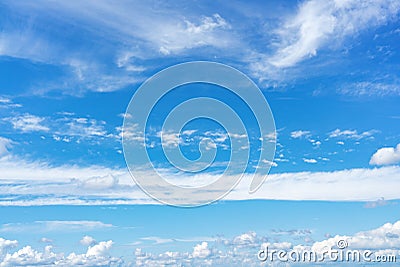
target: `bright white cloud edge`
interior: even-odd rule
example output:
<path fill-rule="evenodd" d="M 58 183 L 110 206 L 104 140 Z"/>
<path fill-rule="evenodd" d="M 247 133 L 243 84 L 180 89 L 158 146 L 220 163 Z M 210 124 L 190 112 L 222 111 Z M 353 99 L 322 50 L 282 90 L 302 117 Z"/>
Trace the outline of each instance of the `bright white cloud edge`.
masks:
<path fill-rule="evenodd" d="M 28 162 L 14 158 L 2 157 L 0 161 L 1 184 L 0 191 L 0 206 L 57 205 L 63 204 L 80 205 L 127 204 L 158 204 L 135 185 L 128 172 L 124 169 L 115 169 L 98 166 L 83 167 L 67 165 L 55 167 L 42 162 Z M 275 200 L 314 200 L 337 201 L 369 201 L 383 198 L 387 200 L 400 199 L 400 193 L 398 189 L 400 185 L 400 166 L 387 166 L 378 168 L 364 168 L 343 170 L 327 172 L 301 172 L 270 174 L 260 190 L 253 194 L 248 193 L 251 177 L 245 176 L 235 189 L 226 196 L 224 200 L 270 199 Z M 191 176 L 181 176 L 167 172 L 170 182 L 186 180 L 189 185 L 201 184 L 215 179 L 215 174 L 207 173 Z M 142 175 L 149 175 L 145 168 Z"/>

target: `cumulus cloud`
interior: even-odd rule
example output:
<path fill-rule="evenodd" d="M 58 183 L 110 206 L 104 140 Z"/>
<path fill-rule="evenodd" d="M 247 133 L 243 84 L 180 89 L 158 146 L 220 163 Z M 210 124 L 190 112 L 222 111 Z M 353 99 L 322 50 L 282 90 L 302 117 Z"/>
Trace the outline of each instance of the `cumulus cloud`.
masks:
<path fill-rule="evenodd" d="M 260 236 L 254 232 L 250 232 L 238 235 L 231 238 L 221 238 L 212 243 L 202 242 L 194 246 L 192 253 L 186 252 L 175 252 L 167 251 L 156 254 L 145 252 L 140 248 L 137 248 L 134 253 L 136 260 L 135 262 L 136 266 L 150 266 L 177 265 L 184 264 L 188 266 L 244 266 L 260 266 L 260 262 L 256 256 L 258 251 L 267 247 L 271 250 L 282 250 L 288 253 L 291 251 L 299 252 L 306 251 L 311 251 L 322 254 L 325 250 L 336 249 L 340 240 L 347 242 L 349 249 L 356 250 L 370 250 L 377 255 L 399 255 L 400 235 L 400 222 L 387 223 L 375 229 L 359 232 L 352 235 L 342 235 L 338 234 L 333 237 L 328 236 L 324 239 L 318 241 L 314 241 L 308 237 L 312 231 L 297 229 L 287 231 L 279 230 L 279 234 L 292 235 L 303 238 L 294 238 L 291 242 L 276 240 L 276 236 Z M 267 266 L 280 266 L 280 262 L 276 265 L 269 261 L 264 264 Z"/>
<path fill-rule="evenodd" d="M 386 147 L 378 149 L 372 156 L 369 163 L 372 165 L 389 165 L 396 164 L 400 163 L 400 144 L 399 144 L 395 147 Z"/>
<path fill-rule="evenodd" d="M 96 240 L 93 238 L 94 237 L 88 236 L 87 235 L 83 237 L 80 241 L 81 244 L 85 246 L 92 246 L 92 245 L 96 244 Z"/>
<path fill-rule="evenodd" d="M 344 240 L 348 245 L 348 249 L 355 250 L 369 250 L 378 255 L 399 255 L 400 239 L 400 221 L 392 223 L 386 223 L 374 229 L 344 235 L 339 233 L 334 236 L 328 236 L 324 239 L 313 241 L 307 238 L 312 232 L 306 229 L 278 230 L 273 232 L 271 236 L 259 235 L 255 232 L 248 232 L 229 238 L 221 237 L 210 242 L 203 241 L 195 245 L 191 251 L 172 251 L 168 250 L 155 253 L 144 251 L 138 246 L 133 252 L 133 261 L 127 258 L 125 262 L 118 256 L 112 255 L 110 250 L 114 242 L 110 240 L 89 245 L 85 253 L 79 254 L 72 252 L 68 254 L 53 252 L 52 246 L 46 246 L 42 252 L 28 245 L 16 250 L 18 244 L 17 240 L 0 239 L 0 267 L 25 265 L 30 266 L 36 265 L 45 266 L 57 265 L 66 267 L 73 266 L 180 266 L 244 266 L 260 266 L 260 262 L 256 256 L 258 251 L 267 247 L 271 250 L 296 251 L 312 251 L 319 253 L 332 249 L 337 249 L 338 241 Z M 288 235 L 301 238 L 292 238 L 290 242 L 277 240 L 277 235 Z"/>
<path fill-rule="evenodd" d="M 210 249 L 208 248 L 208 244 L 207 242 L 203 242 L 200 244 L 198 244 L 194 247 L 193 252 L 192 254 L 194 258 L 204 258 L 208 257 L 211 253 Z"/>
<path fill-rule="evenodd" d="M 16 240 L 8 240 L 0 237 L 0 255 L 2 255 L 5 250 L 11 248 L 16 247 L 18 245 L 18 241 Z"/>
<path fill-rule="evenodd" d="M 0 261 L 0 266 L 4 267 L 21 266 L 67 266 L 65 267 L 74 266 L 119 266 L 123 261 L 119 258 L 109 256 L 108 253 L 114 241 L 110 240 L 108 241 L 103 241 L 96 245 L 88 247 L 87 252 L 83 254 L 77 254 L 73 252 L 66 256 L 64 253 L 56 253 L 52 251 L 53 247 L 49 245 L 45 247 L 43 251 L 39 251 L 28 245 L 14 252 L 4 253 L 0 250 Z M 0 249 L 4 246 L 1 244 L 3 243 L 8 244 L 8 248 L 17 247 L 17 241 L 7 240 L 0 238 Z"/>

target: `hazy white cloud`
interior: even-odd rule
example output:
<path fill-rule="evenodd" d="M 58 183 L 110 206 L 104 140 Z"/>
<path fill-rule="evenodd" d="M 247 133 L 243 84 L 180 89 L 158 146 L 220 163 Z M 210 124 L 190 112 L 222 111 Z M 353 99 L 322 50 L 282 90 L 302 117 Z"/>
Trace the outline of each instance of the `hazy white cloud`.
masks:
<path fill-rule="evenodd" d="M 291 135 L 291 137 L 296 139 L 297 138 L 306 137 L 310 135 L 310 131 L 307 131 L 299 130 L 297 131 L 292 131 L 290 135 Z"/>
<path fill-rule="evenodd" d="M 159 28 L 161 39 L 155 36 L 149 35 L 150 39 L 155 42 L 160 46 L 159 50 L 162 54 L 167 55 L 171 53 L 176 53 L 184 50 L 202 46 L 226 47 L 228 43 L 226 40 L 226 35 L 223 30 L 230 28 L 229 24 L 218 14 L 213 14 L 215 15 L 203 17 L 199 23 L 196 23 L 186 20 L 182 23 L 176 25 L 172 28 L 164 27 L 166 28 Z"/>
<path fill-rule="evenodd" d="M 80 221 L 36 221 L 29 223 L 12 223 L 4 224 L 0 226 L 0 232 L 17 232 L 38 231 L 42 232 L 63 231 L 84 231 L 105 228 L 110 228 L 114 225 L 105 223 L 98 221 L 88 221 L 82 220 Z"/>
<path fill-rule="evenodd" d="M 9 153 L 9 149 L 10 149 L 12 144 L 12 140 L 8 139 L 9 138 L 0 137 L 0 157 L 4 155 Z"/>
<path fill-rule="evenodd" d="M 345 95 L 356 96 L 360 97 L 365 96 L 388 96 L 392 95 L 393 96 L 400 95 L 400 88 L 399 83 L 393 83 L 373 82 L 365 81 L 363 82 L 359 82 L 348 84 L 338 89 L 338 93 Z"/>
<path fill-rule="evenodd" d="M 372 165 L 384 165 L 399 164 L 400 162 L 400 144 L 399 144 L 395 147 L 386 147 L 378 149 L 372 156 L 369 163 Z"/>
<path fill-rule="evenodd" d="M 40 242 L 45 243 L 52 243 L 53 241 L 54 240 L 44 237 L 43 236 L 40 240 Z"/>
<path fill-rule="evenodd" d="M 23 114 L 23 115 L 12 117 L 5 118 L 4 120 L 10 122 L 13 126 L 14 129 L 19 130 L 23 132 L 29 132 L 42 131 L 46 132 L 50 130 L 48 126 L 44 124 L 45 118 L 29 114 Z"/>
<path fill-rule="evenodd" d="M 63 78 L 50 81 L 42 81 L 30 89 L 36 94 L 45 94 L 50 91 L 61 90 L 63 94 L 81 95 L 88 91 L 108 92 L 117 90 L 144 80 L 142 72 L 147 70 L 150 65 L 155 65 L 153 58 L 164 58 L 170 55 L 178 55 L 193 49 L 204 47 L 212 47 L 218 50 L 234 46 L 238 41 L 229 30 L 231 26 L 220 14 L 197 14 L 181 8 L 179 3 L 173 3 L 167 7 L 163 4 L 156 4 L 156 9 L 152 4 L 137 2 L 122 2 L 118 3 L 98 2 L 63 2 L 41 1 L 28 3 L 5 1 L 4 5 L 11 10 L 12 16 L 8 16 L 3 19 L 6 23 L 0 32 L 0 55 L 26 59 L 36 62 L 40 62 L 62 68 L 64 72 Z M 73 32 L 62 34 L 59 29 L 74 28 Z M 79 44 L 76 45 L 73 38 L 79 38 Z M 45 27 L 46 31 L 41 30 Z"/>
<path fill-rule="evenodd" d="M 332 138 L 354 139 L 359 140 L 364 138 L 368 138 L 374 137 L 372 136 L 378 132 L 379 131 L 373 130 L 365 131 L 360 133 L 359 134 L 357 130 L 348 130 L 350 129 L 344 130 L 337 129 L 329 133 L 329 137 Z M 343 143 L 339 143 L 337 144 L 341 144 Z"/>
<path fill-rule="evenodd" d="M 6 97 L 0 96 L 0 109 L 3 108 L 3 109 L 6 108 L 4 109 L 13 108 L 17 108 L 22 107 L 22 105 L 17 103 L 14 103 L 10 98 Z"/>
<path fill-rule="evenodd" d="M 363 30 L 383 25 L 392 19 L 396 17 L 400 9 L 400 3 L 387 0 L 382 0 L 378 1 L 370 0 L 357 1 L 353 0 L 344 1 L 340 0 L 319 1 L 315 0 L 310 0 L 301 3 L 296 14 L 288 19 L 281 28 L 277 30 L 280 40 L 279 47 L 275 55 L 271 58 L 270 63 L 277 67 L 290 67 L 307 58 L 315 56 L 319 50 L 334 43 L 342 42 L 345 37 L 350 37 L 358 33 Z"/>

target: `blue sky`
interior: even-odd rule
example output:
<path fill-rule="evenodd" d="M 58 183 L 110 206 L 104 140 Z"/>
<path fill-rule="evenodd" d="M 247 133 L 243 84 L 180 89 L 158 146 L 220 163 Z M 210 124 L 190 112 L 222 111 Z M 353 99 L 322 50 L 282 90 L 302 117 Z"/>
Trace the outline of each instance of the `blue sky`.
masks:
<path fill-rule="evenodd" d="M 244 261 L 250 266 L 260 266 L 255 254 L 263 243 L 309 247 L 330 243 L 345 235 L 351 246 L 398 253 L 400 229 L 398 208 L 400 177 L 400 90 L 399 83 L 400 4 L 392 1 L 309 1 L 229 1 L 150 1 L 102 2 L 0 1 L 0 247 L 0 266 L 14 266 L 18 263 L 50 265 L 57 261 L 65 266 L 84 265 L 160 266 L 169 262 L 178 266 L 241 266 Z M 275 159 L 264 166 L 265 172 L 271 167 L 267 180 L 255 194 L 248 194 L 249 182 L 246 178 L 222 200 L 205 207 L 186 209 L 163 206 L 140 190 L 131 179 L 124 159 L 121 139 L 124 114 L 131 98 L 145 80 L 168 66 L 196 60 L 219 62 L 236 68 L 255 82 L 268 102 L 274 117 L 276 133 L 265 138 L 276 139 Z M 174 173 L 161 155 L 160 131 L 166 113 L 182 101 L 204 95 L 224 101 L 241 114 L 250 130 L 254 126 L 248 110 L 231 95 L 212 85 L 197 84 L 179 88 L 161 102 L 153 115 L 151 137 L 146 141 L 154 163 L 179 182 L 188 177 Z M 203 183 L 213 179 L 229 159 L 229 135 L 220 125 L 207 121 L 194 121 L 183 128 L 185 142 L 174 132 L 165 132 L 167 147 L 172 149 L 181 146 L 186 157 L 194 159 L 199 156 L 198 145 L 205 137 L 213 143 L 205 143 L 219 152 L 214 167 L 195 176 L 194 181 Z M 39 256 L 30 259 L 24 251 Z M 255 137 L 252 147 L 258 145 Z M 143 176 L 149 173 L 143 168 Z"/>

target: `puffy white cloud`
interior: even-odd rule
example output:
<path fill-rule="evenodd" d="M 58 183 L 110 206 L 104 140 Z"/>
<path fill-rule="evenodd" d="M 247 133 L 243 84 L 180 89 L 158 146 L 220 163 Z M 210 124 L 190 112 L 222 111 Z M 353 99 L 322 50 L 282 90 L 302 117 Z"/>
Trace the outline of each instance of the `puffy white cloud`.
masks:
<path fill-rule="evenodd" d="M 27 266 L 63 266 L 67 267 L 71 266 L 119 266 L 123 261 L 119 258 L 109 256 L 108 253 L 114 241 L 110 240 L 108 241 L 103 241 L 98 244 L 93 246 L 89 246 L 85 254 L 77 254 L 73 252 L 66 256 L 62 253 L 56 253 L 52 251 L 52 246 L 46 246 L 43 251 L 39 251 L 28 245 L 14 252 L 1 255 L 0 252 L 0 267 Z M 14 247 L 17 245 L 17 241 L 5 240 L 11 243 L 9 246 Z M 0 247 L 1 245 L 1 241 L 5 239 L 0 238 Z"/>
<path fill-rule="evenodd" d="M 113 243 L 112 239 L 108 241 L 103 241 L 93 246 L 89 246 L 87 251 L 86 256 L 106 256 Z"/>
<path fill-rule="evenodd" d="M 318 50 L 325 46 L 342 41 L 346 37 L 355 35 L 362 30 L 378 26 L 383 25 L 395 17 L 398 13 L 400 9 L 400 3 L 388 0 L 382 0 L 378 1 L 370 0 L 365 0 L 361 1 L 351 0 L 344 1 L 338 0 L 320 1 L 312 0 L 301 3 L 295 16 L 289 18 L 283 26 L 277 32 L 280 37 L 279 49 L 269 62 L 276 67 L 289 67 L 294 65 L 304 59 L 315 56 Z"/>
<path fill-rule="evenodd" d="M 83 237 L 80 241 L 81 244 L 85 246 L 92 246 L 92 245 L 96 244 L 96 240 L 93 238 L 94 237 L 88 236 L 87 235 Z"/>
<path fill-rule="evenodd" d="M 198 244 L 194 247 L 193 252 L 192 254 L 194 258 L 204 258 L 208 257 L 211 253 L 210 249 L 208 248 L 208 244 L 207 242 L 203 242 L 200 244 Z"/>
<path fill-rule="evenodd" d="M 0 254 L 1 256 L 6 249 L 16 247 L 18 245 L 18 241 L 16 240 L 8 240 L 0 237 Z"/>
<path fill-rule="evenodd" d="M 338 235 L 318 241 L 313 241 L 309 238 L 299 239 L 292 239 L 292 242 L 284 241 L 268 241 L 273 237 L 269 236 L 264 236 L 258 237 L 255 232 L 249 232 L 234 237 L 230 239 L 222 238 L 212 243 L 202 242 L 194 246 L 193 253 L 183 252 L 175 252 L 167 251 L 159 254 L 145 253 L 139 248 L 135 249 L 136 266 L 160 266 L 169 264 L 178 266 L 183 263 L 186 266 L 244 266 L 258 266 L 266 264 L 266 266 L 281 266 L 281 262 L 267 262 L 261 264 L 256 255 L 259 250 L 268 248 L 270 250 L 291 252 L 294 251 L 299 253 L 307 251 L 313 251 L 320 258 L 325 250 L 338 249 L 338 242 L 343 241 L 347 243 L 348 249 L 361 251 L 364 250 L 370 250 L 376 255 L 399 255 L 400 239 L 400 221 L 393 223 L 387 223 L 378 228 L 366 231 L 358 232 L 352 235 Z M 312 233 L 308 230 L 297 229 L 286 231 L 279 230 L 285 234 L 307 237 Z"/>
<path fill-rule="evenodd" d="M 395 147 L 385 147 L 378 150 L 373 154 L 371 158 L 369 163 L 373 165 L 387 165 L 396 164 L 400 163 L 400 144 L 399 144 Z"/>
<path fill-rule="evenodd" d="M 134 252 L 134 258 L 132 262 L 124 262 L 120 257 L 110 255 L 113 242 L 112 240 L 102 241 L 96 244 L 89 245 L 85 253 L 79 254 L 72 252 L 68 254 L 53 252 L 52 246 L 47 246 L 41 251 L 28 245 L 19 249 L 15 249 L 18 245 L 17 241 L 0 238 L 0 267 L 17 266 L 52 266 L 56 265 L 65 267 L 74 266 L 160 266 L 168 265 L 177 266 L 243 266 L 244 262 L 248 266 L 259 266 L 260 262 L 256 256 L 258 251 L 267 247 L 271 250 L 296 251 L 312 251 L 320 253 L 330 249 L 337 249 L 339 240 L 345 241 L 351 250 L 370 250 L 377 255 L 399 255 L 400 239 L 400 221 L 392 223 L 387 223 L 377 228 L 346 235 L 337 234 L 333 237 L 329 236 L 322 240 L 314 241 L 301 238 L 294 238 L 291 242 L 275 240 L 277 235 L 308 236 L 312 231 L 299 229 L 289 230 L 279 230 L 274 232 L 272 236 L 259 236 L 254 232 L 247 232 L 231 238 L 219 238 L 208 242 L 204 241 L 195 245 L 192 252 L 176 252 L 167 250 L 156 254 L 145 252 L 140 248 L 136 248 Z M 94 241 L 91 237 L 85 237 L 81 240 Z M 272 237 L 274 241 L 269 241 Z"/>

